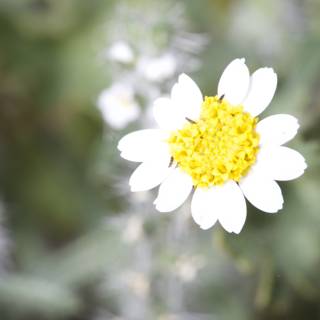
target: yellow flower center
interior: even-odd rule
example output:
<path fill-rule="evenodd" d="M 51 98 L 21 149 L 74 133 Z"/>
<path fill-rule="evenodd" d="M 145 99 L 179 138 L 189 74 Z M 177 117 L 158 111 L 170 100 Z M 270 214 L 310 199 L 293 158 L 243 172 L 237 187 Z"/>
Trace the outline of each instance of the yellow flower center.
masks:
<path fill-rule="evenodd" d="M 221 184 L 231 179 L 237 181 L 248 172 L 249 168 L 255 163 L 259 142 L 259 136 L 255 129 L 258 119 L 253 117 L 248 113 L 243 111 L 243 106 L 232 106 L 225 100 L 221 100 L 216 96 L 214 97 L 206 97 L 202 105 L 200 118 L 194 122 L 186 123 L 183 128 L 172 133 L 169 138 L 168 141 L 172 157 L 177 163 L 180 168 L 191 176 L 195 187 L 208 187 Z"/>

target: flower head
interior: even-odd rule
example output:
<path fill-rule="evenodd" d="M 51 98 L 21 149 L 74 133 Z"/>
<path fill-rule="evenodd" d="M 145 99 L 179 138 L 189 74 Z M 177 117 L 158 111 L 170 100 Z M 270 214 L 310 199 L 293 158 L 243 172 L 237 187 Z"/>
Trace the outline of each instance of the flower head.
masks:
<path fill-rule="evenodd" d="M 306 167 L 305 159 L 298 152 L 282 145 L 294 137 L 299 127 L 297 119 L 290 115 L 282 114 L 270 116 L 259 122 L 257 117 L 270 103 L 277 87 L 277 76 L 271 68 L 261 68 L 250 75 L 244 59 L 236 59 L 227 66 L 219 80 L 217 96 L 203 98 L 201 91 L 192 79 L 184 74 L 180 75 L 178 82 L 173 86 L 170 98 L 158 98 L 154 104 L 154 116 L 160 128 L 141 130 L 129 134 L 121 139 L 118 146 L 122 157 L 128 160 L 142 163 L 133 173 L 129 182 L 132 191 L 148 190 L 160 185 L 158 195 L 154 202 L 156 209 L 162 212 L 170 212 L 179 207 L 193 191 L 191 210 L 194 221 L 203 229 L 210 229 L 218 220 L 227 232 L 240 233 L 246 218 L 246 203 L 245 198 L 260 210 L 272 213 L 282 209 L 283 201 L 281 190 L 276 181 L 291 180 L 302 175 Z"/>

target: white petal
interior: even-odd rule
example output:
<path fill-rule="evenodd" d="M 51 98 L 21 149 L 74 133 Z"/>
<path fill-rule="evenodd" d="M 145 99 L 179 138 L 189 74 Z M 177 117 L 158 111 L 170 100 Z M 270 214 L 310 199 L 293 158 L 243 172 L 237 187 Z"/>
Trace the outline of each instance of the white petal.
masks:
<path fill-rule="evenodd" d="M 174 106 L 170 98 L 159 98 L 155 100 L 153 108 L 154 117 L 158 124 L 161 129 L 166 130 L 175 130 L 181 127 L 186 121 L 182 114 L 179 113 L 178 108 Z"/>
<path fill-rule="evenodd" d="M 157 186 L 162 183 L 169 173 L 170 171 L 169 164 L 171 155 L 168 153 L 166 154 L 162 154 L 152 159 L 149 159 L 138 166 L 138 167 L 133 173 L 130 178 L 129 183 L 132 192 L 145 191 L 153 188 Z"/>
<path fill-rule="evenodd" d="M 166 132 L 156 129 L 146 129 L 133 132 L 125 136 L 120 140 L 118 144 L 118 148 L 121 152 L 120 156 L 129 161 L 142 162 L 147 159 L 154 155 L 154 153 L 165 151 L 169 147 L 165 140 L 168 136 Z"/>
<path fill-rule="evenodd" d="M 282 146 L 277 147 L 267 148 L 262 148 L 258 155 L 257 165 L 257 169 L 265 175 L 269 177 L 274 180 L 283 181 L 292 180 L 297 178 L 301 176 L 304 172 L 307 167 L 304 157 L 298 152 L 290 148 Z"/>
<path fill-rule="evenodd" d="M 216 193 L 216 201 L 215 208 L 219 209 L 218 219 L 220 223 L 226 231 L 230 232 L 239 233 L 242 229 L 245 223 L 247 210 L 246 209 L 246 204 L 245 199 L 241 190 L 235 181 L 228 181 L 218 189 L 220 191 Z"/>
<path fill-rule="evenodd" d="M 241 103 L 246 96 L 248 91 L 250 80 L 250 76 L 249 71 L 245 63 L 245 59 L 243 58 L 241 59 L 236 59 L 231 62 L 225 69 L 219 81 L 218 88 L 218 96 L 224 95 L 227 101 L 233 105 L 237 105 Z"/>
<path fill-rule="evenodd" d="M 257 125 L 256 130 L 260 135 L 260 145 L 281 145 L 287 142 L 293 138 L 296 134 L 299 127 L 298 120 L 294 117 L 290 115 L 284 114 L 276 114 L 278 115 L 273 115 L 266 118 L 260 121 Z"/>
<path fill-rule="evenodd" d="M 270 213 L 274 213 L 281 209 L 283 205 L 283 199 L 280 187 L 276 182 L 270 179 L 259 173 L 253 169 L 251 169 L 247 176 L 241 179 L 239 184 L 242 191 L 247 199 L 252 205 L 261 210 Z"/>
<path fill-rule="evenodd" d="M 249 112 L 252 116 L 256 116 L 263 112 L 270 103 L 274 95 L 277 85 L 277 76 L 275 72 L 274 72 L 272 68 L 260 68 L 253 73 L 251 77 L 250 86 L 248 94 L 246 98 L 243 103 L 245 111 Z"/>
<path fill-rule="evenodd" d="M 191 78 L 185 74 L 180 74 L 178 81 L 173 87 L 171 93 L 171 98 L 175 108 L 177 108 L 178 112 L 185 118 L 186 117 L 192 120 L 196 120 L 199 118 L 201 107 L 203 100 L 202 94 L 199 88 L 195 82 Z"/>
<path fill-rule="evenodd" d="M 239 233 L 244 225 L 246 217 L 246 203 L 243 195 L 238 185 L 233 181 L 229 181 L 220 186 L 214 186 L 207 189 L 197 189 L 194 195 L 191 208 L 193 217 L 196 223 L 199 224 L 202 229 L 207 229 L 214 225 L 218 217 L 220 223 L 226 231 L 231 232 Z"/>
<path fill-rule="evenodd" d="M 201 228 L 205 230 L 211 228 L 216 222 L 218 218 L 218 212 L 215 211 L 213 207 L 214 203 L 212 197 L 215 191 L 215 190 L 211 188 L 207 189 L 201 188 L 197 188 L 193 196 L 191 204 L 191 210 L 192 216 L 194 220 Z"/>
<path fill-rule="evenodd" d="M 166 179 L 160 186 L 158 196 L 154 202 L 158 211 L 163 212 L 169 212 L 174 210 L 180 206 L 186 200 L 192 189 L 193 184 L 192 179 L 189 175 L 182 171 L 178 168 L 172 170 L 172 171 Z"/>

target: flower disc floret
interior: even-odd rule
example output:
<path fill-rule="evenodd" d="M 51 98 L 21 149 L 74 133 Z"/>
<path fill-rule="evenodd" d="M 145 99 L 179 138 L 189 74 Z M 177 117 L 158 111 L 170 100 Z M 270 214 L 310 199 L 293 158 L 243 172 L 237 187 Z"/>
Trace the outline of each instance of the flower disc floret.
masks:
<path fill-rule="evenodd" d="M 195 187 L 209 187 L 215 185 L 220 185 L 229 180 L 239 181 L 248 171 L 251 166 L 255 163 L 258 150 L 259 140 L 259 136 L 255 129 L 258 119 L 251 116 L 248 112 L 244 112 L 242 106 L 233 106 L 224 99 L 216 97 L 206 97 L 202 105 L 200 117 L 196 122 L 191 121 L 183 126 L 183 128 L 172 133 L 168 139 L 171 155 L 180 168 L 191 176 Z"/>

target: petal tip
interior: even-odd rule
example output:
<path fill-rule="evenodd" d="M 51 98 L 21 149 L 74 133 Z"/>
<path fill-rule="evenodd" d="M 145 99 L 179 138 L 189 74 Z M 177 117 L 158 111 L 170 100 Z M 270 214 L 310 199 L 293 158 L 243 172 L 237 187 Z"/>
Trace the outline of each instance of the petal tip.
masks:
<path fill-rule="evenodd" d="M 245 224 L 245 220 L 241 225 L 235 228 L 233 228 L 232 232 L 238 235 L 242 230 Z"/>
<path fill-rule="evenodd" d="M 266 72 L 270 74 L 271 77 L 272 75 L 275 79 L 276 81 L 277 79 L 277 74 L 272 67 L 263 67 L 259 69 L 256 71 L 265 72 Z"/>
<path fill-rule="evenodd" d="M 203 230 L 207 230 L 211 228 L 211 226 L 201 225 L 198 226 Z"/>
<path fill-rule="evenodd" d="M 179 83 L 180 82 L 190 78 L 186 73 L 181 73 L 178 78 Z"/>
<path fill-rule="evenodd" d="M 284 201 L 283 199 L 282 201 L 277 208 L 274 208 L 276 209 L 272 212 L 275 213 L 276 213 L 282 210 L 283 209 Z"/>
<path fill-rule="evenodd" d="M 283 209 L 283 203 L 277 207 L 275 207 L 271 209 L 267 210 L 262 210 L 265 212 L 273 214 L 273 213 L 277 213 Z"/>
<path fill-rule="evenodd" d="M 236 58 L 229 63 L 230 64 L 235 62 L 239 62 L 240 63 L 245 64 L 246 59 L 243 57 L 239 58 Z"/>
<path fill-rule="evenodd" d="M 239 234 L 242 231 L 244 224 L 240 227 L 232 228 L 226 228 L 226 226 L 225 226 L 220 223 L 222 227 L 226 232 L 231 233 Z"/>
<path fill-rule="evenodd" d="M 308 167 L 307 162 L 305 160 L 304 163 L 304 172 Z"/>
<path fill-rule="evenodd" d="M 122 151 L 120 150 L 122 149 L 118 149 L 122 152 L 120 152 L 120 157 L 126 160 L 128 160 L 125 158 L 127 158 L 124 152 Z"/>
<path fill-rule="evenodd" d="M 174 210 L 170 210 L 167 208 L 162 207 L 158 205 L 155 205 L 155 208 L 158 212 L 163 213 L 167 213 L 172 211 Z"/>
<path fill-rule="evenodd" d="M 160 202 L 160 204 L 157 197 L 153 203 L 155 207 L 155 208 L 158 212 L 165 213 L 171 212 L 175 210 L 169 207 Z"/>
<path fill-rule="evenodd" d="M 119 151 L 122 151 L 123 147 L 123 138 L 122 138 L 118 141 L 117 148 Z"/>
<path fill-rule="evenodd" d="M 261 69 L 267 71 L 271 71 L 269 72 L 275 73 L 273 68 L 271 67 L 262 67 Z"/>

